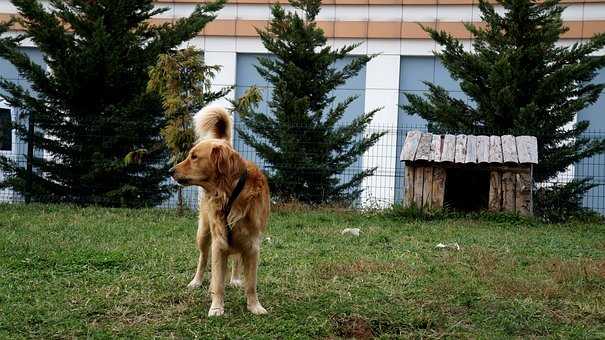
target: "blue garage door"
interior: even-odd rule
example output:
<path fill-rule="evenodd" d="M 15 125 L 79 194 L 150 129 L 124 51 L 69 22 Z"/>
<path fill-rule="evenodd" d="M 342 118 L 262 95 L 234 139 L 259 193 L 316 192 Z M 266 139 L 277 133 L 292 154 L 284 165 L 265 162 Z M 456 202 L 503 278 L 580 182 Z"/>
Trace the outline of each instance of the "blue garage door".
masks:
<path fill-rule="evenodd" d="M 442 86 L 449 91 L 452 97 L 467 100 L 469 99 L 461 90 L 457 81 L 451 78 L 449 73 L 437 58 L 430 56 L 403 56 L 400 61 L 399 100 L 399 105 L 403 105 L 408 103 L 405 93 L 424 94 L 428 92 L 428 86 L 422 83 L 426 81 Z M 412 129 L 425 129 L 426 121 L 418 116 L 414 115 L 409 115 L 400 108 L 398 117 L 397 150 L 397 155 L 401 153 L 402 144 L 408 131 Z M 398 202 L 403 199 L 404 177 L 404 166 L 402 162 L 396 162 L 396 169 L 395 194 L 395 201 Z"/>
<path fill-rule="evenodd" d="M 594 182 L 598 184 L 598 186 L 590 190 L 584 198 L 584 206 L 595 210 L 605 215 L 605 154 L 599 154 L 583 160 L 576 164 L 575 173 L 576 178 L 592 177 Z M 582 120 L 586 120 L 590 122 L 590 127 L 585 136 L 592 138 L 605 138 L 605 90 L 596 103 L 582 111 L 578 115 L 578 121 Z M 595 83 L 605 83 L 605 69 L 602 69 L 598 75 L 594 80 Z"/>
<path fill-rule="evenodd" d="M 13 132 L 7 129 L 3 129 L 5 140 L 0 151 L 0 154 L 11 158 L 23 166 L 25 166 L 26 162 L 25 156 L 27 152 L 27 145 L 17 137 L 15 144 L 12 144 L 12 138 Z M 30 90 L 30 85 L 17 71 L 14 66 L 4 59 L 0 58 L 0 75 L 6 79 L 12 82 L 22 86 L 26 89 Z M 39 50 L 34 48 L 22 48 L 22 51 L 26 53 L 32 61 L 45 67 L 43 56 Z M 20 197 L 9 189 L 0 189 L 0 202 L 11 202 L 16 200 L 20 200 Z M 8 108 L 10 114 L 8 116 L 4 110 L 3 120 L 12 119 L 16 114 L 12 109 Z M 0 169 L 0 181 L 4 179 L 4 175 Z M 38 150 L 38 156 L 41 156 L 41 152 Z M 0 125 L 4 125 L 1 121 Z M 1 89 L 2 93 L 5 92 Z"/>

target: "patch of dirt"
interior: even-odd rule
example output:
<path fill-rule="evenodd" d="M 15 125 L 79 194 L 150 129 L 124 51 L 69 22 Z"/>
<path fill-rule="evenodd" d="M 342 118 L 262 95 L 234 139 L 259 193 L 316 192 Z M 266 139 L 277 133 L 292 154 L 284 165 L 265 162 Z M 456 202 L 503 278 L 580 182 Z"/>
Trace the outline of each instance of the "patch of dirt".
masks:
<path fill-rule="evenodd" d="M 340 315 L 335 315 L 330 318 L 334 335 L 339 338 L 352 339 L 371 339 L 377 337 L 405 337 L 406 334 L 417 331 L 428 331 L 433 334 L 442 334 L 443 330 L 433 316 L 429 315 L 420 315 L 412 318 L 405 323 L 395 322 L 385 319 L 368 319 L 360 315 L 348 314 L 342 314 Z"/>
<path fill-rule="evenodd" d="M 376 336 L 397 337 L 403 337 L 408 333 L 420 330 L 433 330 L 439 332 L 434 321 L 429 317 L 419 316 L 421 317 L 414 317 L 406 323 L 393 322 L 389 320 L 380 320 L 376 319 L 370 321 L 371 327 L 373 332 Z"/>
<path fill-rule="evenodd" d="M 365 339 L 370 339 L 376 336 L 373 331 L 370 322 L 364 318 L 360 316 L 354 315 L 336 315 L 331 318 L 332 327 L 336 336 L 344 338 Z"/>

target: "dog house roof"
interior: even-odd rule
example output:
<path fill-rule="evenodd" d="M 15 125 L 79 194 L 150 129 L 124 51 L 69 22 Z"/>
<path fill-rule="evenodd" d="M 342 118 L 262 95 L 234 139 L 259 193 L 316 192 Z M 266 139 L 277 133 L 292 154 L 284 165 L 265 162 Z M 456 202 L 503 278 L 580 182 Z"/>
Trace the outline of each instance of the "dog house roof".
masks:
<path fill-rule="evenodd" d="M 449 134 L 441 135 L 414 131 L 408 131 L 400 157 L 401 161 L 421 161 L 467 163 L 505 163 L 538 164 L 537 138 L 533 136 L 515 136 L 509 135 L 499 136 L 453 135 Z"/>

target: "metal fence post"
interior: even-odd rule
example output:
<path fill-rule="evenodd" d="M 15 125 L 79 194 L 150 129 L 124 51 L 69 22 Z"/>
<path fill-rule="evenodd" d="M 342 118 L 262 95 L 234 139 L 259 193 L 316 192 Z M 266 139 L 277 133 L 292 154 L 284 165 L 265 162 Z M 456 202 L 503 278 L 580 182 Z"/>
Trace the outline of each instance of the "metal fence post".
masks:
<path fill-rule="evenodd" d="M 26 172 L 25 195 L 25 203 L 29 204 L 31 200 L 31 196 L 33 176 L 33 164 L 34 148 L 33 144 L 34 132 L 34 125 L 33 114 L 30 112 L 28 119 L 28 134 L 27 159 Z"/>

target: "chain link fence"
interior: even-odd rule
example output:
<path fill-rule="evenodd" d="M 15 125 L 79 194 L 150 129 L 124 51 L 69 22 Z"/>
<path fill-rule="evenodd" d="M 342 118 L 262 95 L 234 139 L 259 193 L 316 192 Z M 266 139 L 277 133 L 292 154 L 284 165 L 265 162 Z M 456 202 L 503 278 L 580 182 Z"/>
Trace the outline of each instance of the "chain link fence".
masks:
<path fill-rule="evenodd" d="M 355 161 L 347 169 L 337 176 L 339 181 L 343 183 L 348 181 L 361 171 L 375 168 L 373 175 L 365 178 L 360 184 L 361 194 L 354 202 L 349 202 L 353 207 L 379 208 L 386 207 L 403 200 L 404 176 L 404 164 L 398 160 L 403 142 L 408 131 L 413 130 L 426 130 L 425 126 L 420 125 L 399 127 L 395 126 L 380 126 L 374 125 L 365 132 L 369 133 L 384 131 L 385 135 L 379 139 L 377 143 Z M 577 163 L 548 183 L 541 183 L 537 185 L 550 185 L 560 183 L 565 183 L 573 179 L 590 178 L 597 186 L 590 190 L 584 198 L 583 205 L 605 215 L 605 154 L 599 154 Z M 0 147 L 0 155 L 7 157 L 15 161 L 22 167 L 26 166 L 27 145 L 13 135 L 12 139 L 3 137 Z M 234 146 L 243 157 L 254 162 L 268 174 L 275 170 L 270 164 L 260 157 L 254 149 L 248 145 L 236 134 L 234 140 Z M 193 209 L 197 208 L 198 189 L 194 187 L 182 188 L 184 206 Z M 24 201 L 24 197 L 9 188 L 0 188 L 0 203 L 18 203 Z M 179 202 L 175 186 L 175 192 L 166 200 L 158 206 L 165 208 L 176 208 Z M 591 130 L 585 133 L 586 137 L 593 139 L 605 139 L 605 130 Z M 323 141 L 302 139 L 294 142 L 301 149 L 305 149 L 305 144 L 327 142 Z M 295 170 L 312 172 L 318 169 L 307 168 L 301 163 Z M 0 182 L 7 175 L 0 170 Z M 40 151 L 36 151 L 39 157 L 44 155 Z M 171 179 L 167 177 L 166 182 L 170 183 Z"/>

